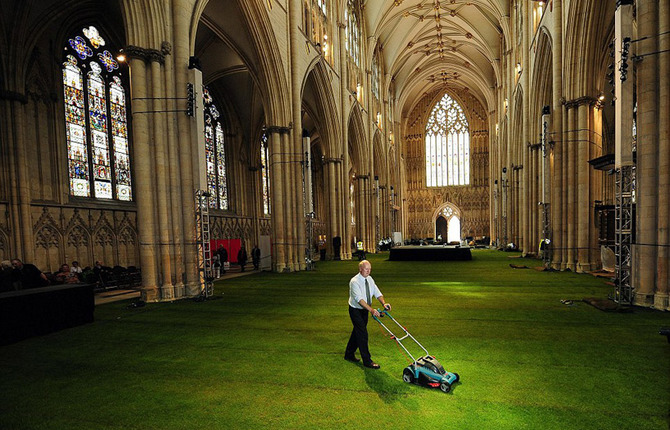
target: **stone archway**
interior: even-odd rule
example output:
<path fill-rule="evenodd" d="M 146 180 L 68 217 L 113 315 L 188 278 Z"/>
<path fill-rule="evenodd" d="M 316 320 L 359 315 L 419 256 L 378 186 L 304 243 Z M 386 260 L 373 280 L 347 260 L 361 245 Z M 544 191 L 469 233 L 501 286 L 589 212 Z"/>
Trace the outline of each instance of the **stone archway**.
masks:
<path fill-rule="evenodd" d="M 433 222 L 433 233 L 434 240 L 443 243 L 456 242 L 461 240 L 461 226 L 463 223 L 461 210 L 454 204 L 450 202 L 448 202 L 441 205 L 434 213 L 432 218 Z"/>

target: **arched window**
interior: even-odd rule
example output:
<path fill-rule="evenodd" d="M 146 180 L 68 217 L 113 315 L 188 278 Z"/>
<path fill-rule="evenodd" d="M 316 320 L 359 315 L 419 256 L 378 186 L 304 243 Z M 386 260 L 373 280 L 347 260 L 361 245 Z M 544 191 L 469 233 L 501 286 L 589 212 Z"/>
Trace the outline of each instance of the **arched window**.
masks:
<path fill-rule="evenodd" d="M 268 137 L 267 133 L 263 133 L 261 139 L 261 147 L 260 151 L 261 161 L 261 175 L 262 187 L 263 207 L 263 211 L 264 215 L 268 216 L 271 214 L 270 197 L 269 172 L 269 167 L 268 162 L 269 158 L 268 149 Z"/>
<path fill-rule="evenodd" d="M 327 61 L 332 64 L 332 48 L 329 36 L 331 32 L 330 19 L 330 14 L 331 0 L 303 0 L 303 28 L 306 35 L 313 43 L 318 45 Z"/>
<path fill-rule="evenodd" d="M 360 44 L 361 32 L 360 9 L 360 0 L 347 0 L 347 6 L 345 10 L 345 20 L 346 24 L 345 37 L 345 49 L 347 54 L 348 88 L 352 91 L 357 91 L 360 100 L 361 87 L 359 87 L 361 83 L 360 70 Z"/>
<path fill-rule="evenodd" d="M 361 31 L 359 15 L 358 0 L 348 0 L 345 12 L 346 29 L 345 36 L 345 47 L 347 53 L 357 67 L 360 67 L 360 41 Z"/>
<path fill-rule="evenodd" d="M 220 115 L 211 95 L 207 88 L 203 88 L 204 114 L 205 150 L 207 169 L 207 178 L 208 190 L 211 194 L 210 203 L 210 207 L 225 210 L 229 208 L 228 200 L 225 158 L 224 134 L 222 126 L 219 120 Z"/>
<path fill-rule="evenodd" d="M 128 136 L 126 91 L 122 73 L 117 62 L 105 47 L 105 41 L 94 26 L 90 26 L 71 39 L 65 49 L 66 58 L 63 64 L 63 78 L 69 181 L 70 194 L 78 197 L 90 197 L 128 201 L 132 200 L 132 186 Z"/>
<path fill-rule="evenodd" d="M 380 85 L 379 60 L 378 55 L 374 55 L 372 63 L 372 68 L 371 89 L 373 94 L 379 102 L 380 99 L 380 95 L 379 91 Z"/>
<path fill-rule="evenodd" d="M 427 122 L 425 142 L 426 146 L 426 186 L 431 187 L 440 187 L 454 185 L 468 185 L 470 173 L 469 146 L 469 129 L 467 120 L 461 106 L 445 93 L 443 98 L 436 104 Z"/>

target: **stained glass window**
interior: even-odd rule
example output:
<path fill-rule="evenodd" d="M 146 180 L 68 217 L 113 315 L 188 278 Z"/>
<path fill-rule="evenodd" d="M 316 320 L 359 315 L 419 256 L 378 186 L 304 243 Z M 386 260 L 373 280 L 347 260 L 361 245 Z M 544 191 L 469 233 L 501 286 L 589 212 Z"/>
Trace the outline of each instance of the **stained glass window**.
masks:
<path fill-rule="evenodd" d="M 92 197 L 104 199 L 132 200 L 132 187 L 128 136 L 126 94 L 119 65 L 108 50 L 104 49 L 105 41 L 95 27 L 91 26 L 82 30 L 81 34 L 70 39 L 65 47 L 65 61 L 63 65 L 63 75 L 66 135 L 68 154 L 68 167 L 71 195 L 81 197 Z"/>
<path fill-rule="evenodd" d="M 210 207 L 224 210 L 229 208 L 227 189 L 227 181 L 225 159 L 225 142 L 223 128 L 219 120 L 220 114 L 208 89 L 204 87 L 203 91 L 204 111 L 205 128 L 204 126 L 205 138 L 205 144 L 207 187 L 212 197 L 210 200 Z"/>
<path fill-rule="evenodd" d="M 345 47 L 347 52 L 357 67 L 360 66 L 360 40 L 361 30 L 360 26 L 358 2 L 357 0 L 348 0 L 345 12 L 346 29 L 345 36 Z"/>
<path fill-rule="evenodd" d="M 431 187 L 440 187 L 454 185 L 468 185 L 470 173 L 469 146 L 469 129 L 467 119 L 460 105 L 445 93 L 443 98 L 436 104 L 429 118 L 426 128 L 426 186 Z"/>
<path fill-rule="evenodd" d="M 261 149 L 260 153 L 261 157 L 261 177 L 262 185 L 263 207 L 263 212 L 265 216 L 270 215 L 271 211 L 270 200 L 269 170 L 268 159 L 269 161 L 268 152 L 268 138 L 267 133 L 263 133 L 261 140 Z"/>

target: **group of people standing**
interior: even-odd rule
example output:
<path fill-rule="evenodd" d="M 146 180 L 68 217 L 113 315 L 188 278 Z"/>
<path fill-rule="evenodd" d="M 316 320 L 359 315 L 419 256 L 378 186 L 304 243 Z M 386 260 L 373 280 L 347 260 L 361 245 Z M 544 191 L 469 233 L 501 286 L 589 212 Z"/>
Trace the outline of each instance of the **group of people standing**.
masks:
<path fill-rule="evenodd" d="M 221 245 L 212 255 L 212 266 L 215 278 L 219 278 L 226 273 L 226 269 L 229 258 L 227 249 Z M 242 245 L 237 254 L 237 262 L 240 267 L 243 273 L 248 260 L 248 256 L 244 245 Z M 254 270 L 259 270 L 261 256 L 261 252 L 257 245 L 255 245 L 251 252 L 252 261 Z"/>

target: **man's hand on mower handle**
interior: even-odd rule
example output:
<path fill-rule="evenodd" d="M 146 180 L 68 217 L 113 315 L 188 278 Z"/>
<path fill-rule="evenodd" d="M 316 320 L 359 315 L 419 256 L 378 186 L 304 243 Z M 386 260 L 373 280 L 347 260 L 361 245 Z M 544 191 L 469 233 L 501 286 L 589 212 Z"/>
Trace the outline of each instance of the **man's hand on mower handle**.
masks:
<path fill-rule="evenodd" d="M 374 317 L 379 317 L 380 315 L 379 311 L 376 309 L 372 308 L 371 312 Z"/>
<path fill-rule="evenodd" d="M 388 311 L 392 310 L 391 309 L 391 307 L 390 303 L 385 303 L 384 305 L 384 309 Z"/>

